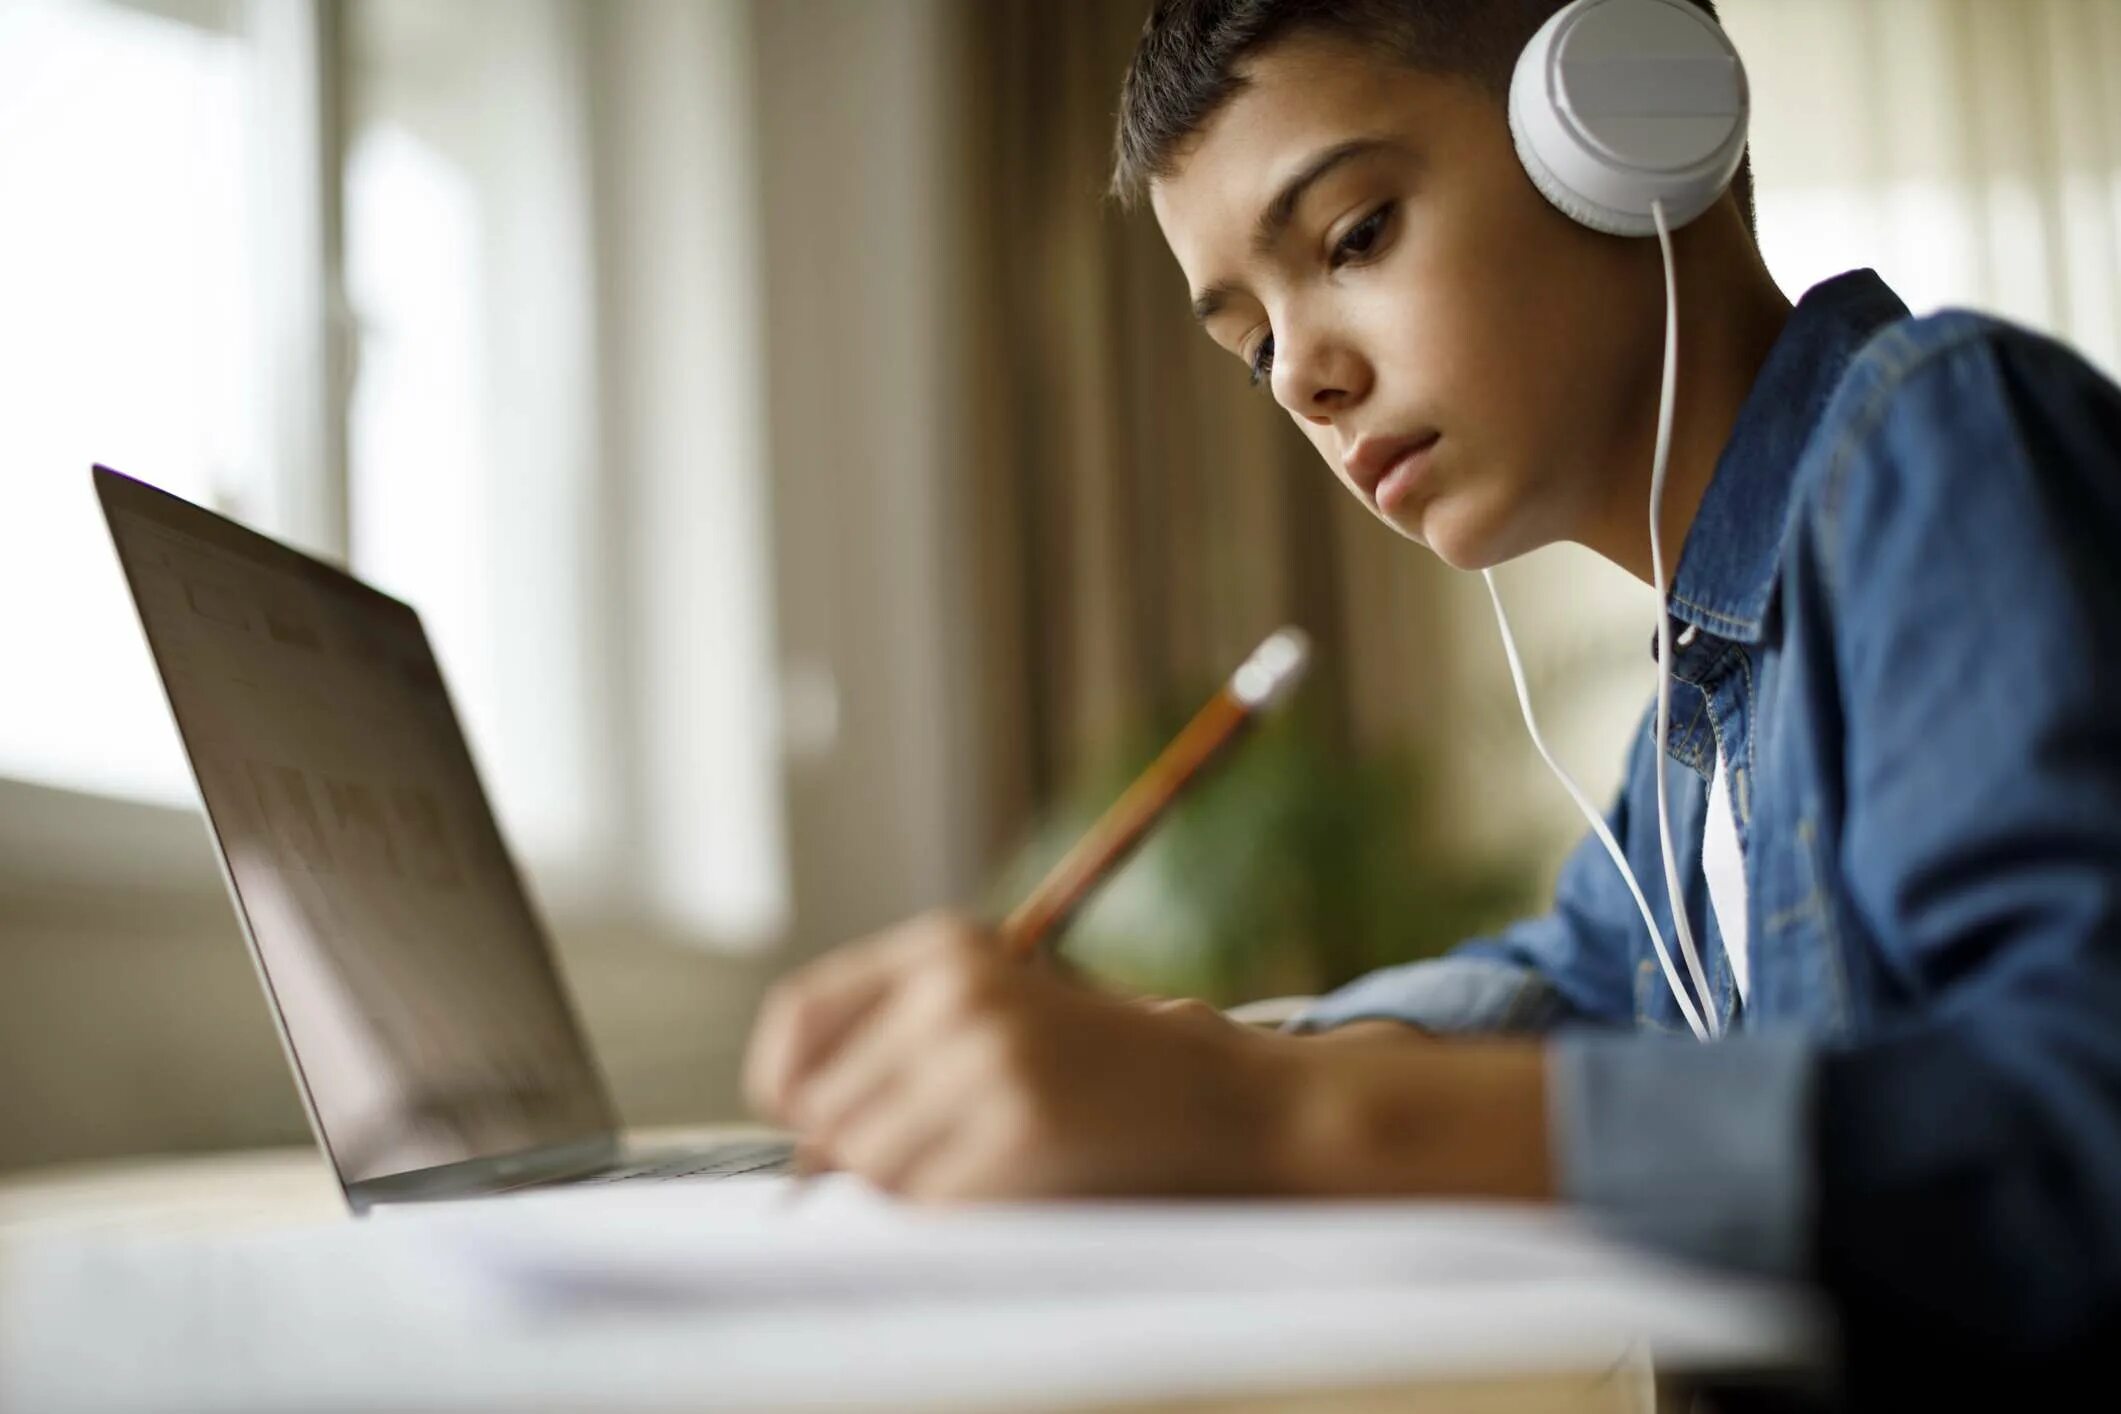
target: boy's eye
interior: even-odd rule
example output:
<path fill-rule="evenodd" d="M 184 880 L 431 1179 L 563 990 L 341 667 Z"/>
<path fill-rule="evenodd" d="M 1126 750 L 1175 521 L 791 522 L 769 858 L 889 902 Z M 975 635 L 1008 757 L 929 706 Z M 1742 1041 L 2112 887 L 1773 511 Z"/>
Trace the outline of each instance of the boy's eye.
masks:
<path fill-rule="evenodd" d="M 1334 268 L 1370 254 L 1376 248 L 1393 207 L 1388 203 L 1370 214 L 1345 233 L 1332 252 L 1331 263 Z"/>
<path fill-rule="evenodd" d="M 1250 382 L 1252 386 L 1258 387 L 1270 376 L 1273 366 L 1274 340 L 1271 333 L 1263 338 L 1249 360 Z"/>

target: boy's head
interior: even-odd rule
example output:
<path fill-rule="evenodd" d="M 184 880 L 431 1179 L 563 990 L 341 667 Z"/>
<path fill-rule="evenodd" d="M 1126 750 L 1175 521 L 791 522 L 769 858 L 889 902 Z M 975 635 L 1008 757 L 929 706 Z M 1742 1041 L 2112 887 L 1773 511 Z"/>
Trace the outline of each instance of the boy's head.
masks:
<path fill-rule="evenodd" d="M 1518 52 L 1565 0 L 1156 0 L 1122 88 L 1113 188 L 1127 202 L 1145 192 L 1192 289 L 1195 311 L 1214 340 L 1243 359 L 1356 496 L 1389 524 L 1462 568 L 1490 565 L 1559 539 L 1581 539 L 1622 510 L 1639 520 L 1642 472 L 1662 355 L 1663 290 L 1655 242 L 1600 236 L 1565 217 L 1540 196 L 1515 155 L 1504 107 Z M 1683 234 L 1690 244 L 1750 245 L 1750 173 L 1742 167 L 1731 192 Z"/>

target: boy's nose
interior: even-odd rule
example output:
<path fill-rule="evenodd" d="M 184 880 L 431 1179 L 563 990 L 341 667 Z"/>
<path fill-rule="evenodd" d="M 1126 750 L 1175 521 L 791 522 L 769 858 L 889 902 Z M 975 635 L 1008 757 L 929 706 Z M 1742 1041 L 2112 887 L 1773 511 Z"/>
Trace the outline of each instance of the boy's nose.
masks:
<path fill-rule="evenodd" d="M 1359 401 L 1367 390 L 1368 378 L 1362 361 L 1344 349 L 1327 344 L 1292 350 L 1278 347 L 1274 375 L 1277 398 L 1289 411 L 1320 427 L 1331 425 L 1335 417 Z"/>

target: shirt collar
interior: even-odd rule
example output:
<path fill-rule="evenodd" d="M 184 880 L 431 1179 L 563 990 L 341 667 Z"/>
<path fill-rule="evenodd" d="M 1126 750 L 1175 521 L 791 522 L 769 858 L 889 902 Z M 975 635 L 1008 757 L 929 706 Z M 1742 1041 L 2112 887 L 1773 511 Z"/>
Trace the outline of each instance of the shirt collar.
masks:
<path fill-rule="evenodd" d="M 1799 461 L 1852 357 L 1883 327 L 1908 316 L 1909 310 L 1873 270 L 1845 272 L 1810 289 L 1795 306 L 1746 399 L 1686 539 L 1669 604 L 1672 617 L 1722 639 L 1759 643 L 1775 584 L 1790 515 L 1791 484 Z"/>

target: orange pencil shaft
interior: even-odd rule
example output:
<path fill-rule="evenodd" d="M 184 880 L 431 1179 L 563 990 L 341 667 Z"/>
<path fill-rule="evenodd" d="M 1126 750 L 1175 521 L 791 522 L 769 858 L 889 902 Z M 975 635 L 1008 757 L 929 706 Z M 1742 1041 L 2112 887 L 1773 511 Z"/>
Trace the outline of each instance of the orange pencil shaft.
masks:
<path fill-rule="evenodd" d="M 1003 923 L 999 934 L 1006 954 L 1020 958 L 1034 954 L 1063 928 L 1095 888 L 1119 866 L 1147 833 L 1216 757 L 1241 736 L 1254 719 L 1287 698 L 1309 667 L 1310 645 L 1303 631 L 1287 626 L 1266 638 L 1223 687 Z"/>
<path fill-rule="evenodd" d="M 1201 710 L 1002 924 L 1000 935 L 1005 952 L 1014 957 L 1028 957 L 1063 927 L 1096 886 L 1129 856 L 1151 828 L 1221 751 L 1241 735 L 1255 714 L 1226 686 Z"/>

